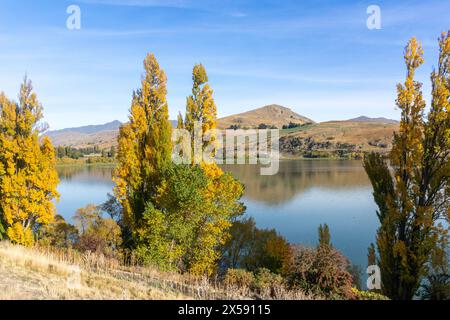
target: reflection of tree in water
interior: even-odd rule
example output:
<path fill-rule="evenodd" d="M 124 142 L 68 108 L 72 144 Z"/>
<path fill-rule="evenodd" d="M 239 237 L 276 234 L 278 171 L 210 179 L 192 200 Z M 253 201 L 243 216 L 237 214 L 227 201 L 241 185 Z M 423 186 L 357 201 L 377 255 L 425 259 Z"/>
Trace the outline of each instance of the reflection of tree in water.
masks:
<path fill-rule="evenodd" d="M 98 183 L 105 184 L 105 183 L 113 185 L 112 178 L 112 172 L 114 168 L 113 166 L 61 166 L 57 168 L 58 173 L 61 181 L 70 181 L 74 180 L 82 182 Z"/>
<path fill-rule="evenodd" d="M 225 171 L 229 171 L 245 185 L 245 197 L 252 200 L 263 202 L 269 204 L 279 204 L 293 198 L 296 194 L 308 191 L 309 189 L 316 188 L 333 189 L 338 190 L 365 187 L 369 187 L 370 183 L 364 171 L 361 161 L 317 160 L 300 160 L 296 161 L 280 161 L 280 166 L 278 174 L 273 176 L 264 176 L 260 175 L 260 167 L 257 165 L 226 165 L 222 166 Z"/>

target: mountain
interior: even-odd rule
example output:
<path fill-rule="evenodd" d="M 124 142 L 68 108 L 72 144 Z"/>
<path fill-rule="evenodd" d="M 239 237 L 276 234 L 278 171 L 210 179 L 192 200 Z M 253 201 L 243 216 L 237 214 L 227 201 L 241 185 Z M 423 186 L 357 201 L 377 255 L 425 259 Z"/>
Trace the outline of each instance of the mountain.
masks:
<path fill-rule="evenodd" d="M 218 129 L 226 129 L 232 126 L 240 128 L 258 128 L 259 124 L 264 124 L 268 126 L 273 126 L 281 129 L 284 125 L 288 125 L 291 123 L 299 124 L 301 125 L 315 123 L 314 121 L 306 117 L 300 115 L 294 112 L 290 109 L 276 104 L 272 104 L 263 107 L 238 114 L 222 118 L 218 120 Z"/>
<path fill-rule="evenodd" d="M 399 122 L 395 120 L 382 117 L 372 118 L 365 116 L 359 116 L 359 117 L 347 120 L 345 121 L 350 122 L 364 122 L 379 123 L 383 123 L 398 124 Z"/>
<path fill-rule="evenodd" d="M 91 125 L 71 128 L 67 128 L 59 130 L 49 131 L 44 134 L 52 140 L 52 143 L 56 146 L 86 147 L 96 145 L 102 148 L 110 148 L 115 142 L 119 128 L 122 124 L 120 121 L 116 120 L 105 124 L 95 125 Z"/>
<path fill-rule="evenodd" d="M 280 150 L 284 156 L 295 157 L 301 156 L 318 157 L 326 156 L 333 157 L 344 157 L 371 151 L 386 153 L 391 149 L 392 133 L 398 129 L 399 123 L 394 120 L 383 118 L 371 118 L 363 116 L 343 121 L 332 121 L 317 123 L 310 119 L 300 115 L 288 108 L 273 104 L 238 114 L 218 119 L 218 129 L 225 129 L 234 126 L 242 128 L 256 128 L 261 124 L 268 126 L 274 126 L 279 128 L 290 123 L 301 124 L 300 126 L 280 131 Z M 55 146 L 69 146 L 79 148 L 93 146 L 97 146 L 103 149 L 107 149 L 117 144 L 118 129 L 121 125 L 120 121 L 115 121 L 100 125 L 93 125 L 46 132 Z M 176 121 L 172 120 L 172 126 L 176 127 Z"/>
<path fill-rule="evenodd" d="M 87 147 L 96 145 L 100 147 L 101 149 L 110 147 L 117 144 L 116 139 L 117 138 L 119 129 L 122 124 L 119 120 L 114 120 L 114 121 L 98 125 L 92 125 L 62 129 L 60 130 L 49 131 L 45 133 L 52 141 L 55 146 L 69 146 L 77 148 Z M 171 119 L 170 121 L 173 127 L 176 127 L 177 121 Z"/>
<path fill-rule="evenodd" d="M 78 127 L 61 129 L 62 130 L 57 130 L 46 132 L 49 137 L 61 134 L 61 133 L 72 132 L 77 133 L 90 134 L 99 132 L 103 131 L 118 130 L 122 124 L 119 120 L 114 120 L 114 121 L 103 124 L 97 125 L 90 125 Z"/>

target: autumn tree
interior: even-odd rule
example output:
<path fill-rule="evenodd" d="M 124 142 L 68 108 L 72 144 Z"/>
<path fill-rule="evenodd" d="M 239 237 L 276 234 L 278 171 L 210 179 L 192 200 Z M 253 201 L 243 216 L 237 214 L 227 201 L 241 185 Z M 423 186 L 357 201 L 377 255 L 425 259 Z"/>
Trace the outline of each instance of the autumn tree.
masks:
<path fill-rule="evenodd" d="M 166 78 L 153 55 L 148 55 L 144 63 L 146 74 L 142 81 L 142 88 L 133 94 L 132 105 L 130 112 L 130 122 L 121 128 L 118 140 L 119 144 L 117 157 L 119 164 L 115 172 L 115 193 L 124 213 L 121 220 L 130 232 L 123 235 L 131 234 L 130 245 L 142 262 L 170 269 L 176 269 L 196 274 L 210 274 L 215 271 L 220 252 L 220 247 L 228 237 L 227 230 L 231 224 L 232 219 L 243 212 L 243 205 L 237 201 L 241 196 L 244 188 L 231 175 L 223 173 L 217 165 L 195 162 L 190 165 L 176 165 L 170 161 L 172 156 L 171 127 L 168 117 L 168 109 L 166 101 Z M 206 72 L 202 66 L 195 66 L 194 71 L 194 84 L 193 95 L 189 98 L 185 123 L 180 115 L 177 127 L 186 129 L 192 134 L 196 129 L 194 123 L 199 122 L 203 124 L 201 130 L 215 129 L 216 117 L 216 109 L 212 95 L 212 91 L 206 83 L 207 79 Z"/>
<path fill-rule="evenodd" d="M 43 116 L 43 107 L 39 102 L 30 82 L 25 78 L 21 86 L 18 102 L 10 100 L 2 93 L 0 93 L 0 207 L 1 221 L 5 221 L 7 237 L 13 242 L 24 245 L 31 245 L 34 241 L 34 232 L 37 227 L 52 222 L 55 212 L 54 199 L 58 199 L 59 195 L 56 188 L 59 181 L 55 166 L 55 151 L 48 137 L 44 137 L 40 140 L 39 135 L 43 129 L 40 122 Z"/>
<path fill-rule="evenodd" d="M 39 243 L 42 245 L 47 245 L 62 248 L 69 248 L 74 247 L 77 243 L 79 239 L 78 229 L 74 226 L 66 222 L 64 218 L 60 215 L 56 215 L 54 221 L 47 225 L 42 226 L 39 230 L 38 235 Z"/>
<path fill-rule="evenodd" d="M 323 225 L 319 225 L 318 232 L 319 246 L 326 246 L 331 247 L 331 237 L 328 225 L 326 224 Z"/>
<path fill-rule="evenodd" d="M 135 229 L 142 216 L 147 202 L 155 195 L 156 189 L 161 179 L 160 174 L 165 166 L 170 162 L 172 149 L 171 136 L 171 125 L 169 121 L 168 106 L 166 99 L 167 90 L 166 85 L 166 76 L 153 54 L 148 54 L 144 61 L 145 73 L 141 82 L 141 88 L 133 93 L 128 124 L 124 124 L 120 129 L 117 154 L 118 165 L 114 173 L 114 179 L 116 183 L 115 194 L 123 209 L 124 223 L 131 229 Z"/>
<path fill-rule="evenodd" d="M 102 215 L 101 208 L 92 204 L 88 204 L 85 208 L 79 208 L 73 218 L 76 222 L 79 232 L 79 237 L 75 247 L 82 251 L 88 251 L 100 253 L 110 257 L 117 256 L 120 247 L 122 243 L 121 230 L 117 222 L 111 218 L 104 218 Z"/>
<path fill-rule="evenodd" d="M 222 171 L 214 161 L 205 161 L 203 154 L 207 155 L 211 159 L 215 159 L 217 137 L 215 130 L 217 126 L 217 109 L 213 97 L 213 91 L 209 85 L 206 71 L 203 65 L 199 64 L 194 66 L 192 76 L 193 83 L 192 94 L 187 99 L 184 127 L 191 135 L 192 141 L 193 157 L 192 166 L 200 165 L 208 180 L 204 198 L 212 205 L 207 213 L 199 222 L 195 230 L 196 239 L 193 248 L 192 262 L 189 269 L 194 274 L 210 274 L 215 270 L 217 261 L 220 257 L 220 248 L 225 242 L 229 236 L 228 230 L 232 226 L 232 221 L 244 211 L 244 207 L 239 201 L 243 193 L 243 186 L 229 174 Z M 202 136 L 200 150 L 195 149 L 195 138 L 199 133 L 199 128 Z"/>
<path fill-rule="evenodd" d="M 435 246 L 436 222 L 440 219 L 449 219 L 449 188 L 450 166 L 449 162 L 450 144 L 450 112 L 449 108 L 450 88 L 450 32 L 442 35 L 439 42 L 440 50 L 438 68 L 431 74 L 432 90 L 431 106 L 427 117 L 424 116 L 425 103 L 421 90 L 422 84 L 414 80 L 416 70 L 424 61 L 422 48 L 415 38 L 411 39 L 405 49 L 405 61 L 407 72 L 405 83 L 397 86 L 398 97 L 396 103 L 401 112 L 400 131 L 394 135 L 392 149 L 389 155 L 391 171 L 386 160 L 380 154 L 371 154 L 364 159 L 364 166 L 373 186 L 375 203 L 379 206 L 377 214 L 381 225 L 377 233 L 378 261 L 381 271 L 383 293 L 393 299 L 412 299 L 426 273 L 426 265 Z"/>
<path fill-rule="evenodd" d="M 208 146 L 212 147 L 211 156 L 214 156 L 216 136 L 214 131 L 217 125 L 217 109 L 213 97 L 213 91 L 208 82 L 208 77 L 205 68 L 201 63 L 194 66 L 192 74 L 193 86 L 191 95 L 187 97 L 186 104 L 186 111 L 184 127 L 187 130 L 191 133 L 191 142 L 193 154 L 193 162 L 197 164 L 202 161 L 203 152 L 207 150 Z M 209 136 L 208 139 L 204 139 L 201 143 L 199 150 L 195 150 L 194 146 L 196 145 L 195 137 L 201 134 L 207 134 L 208 132 Z M 198 125 L 198 130 L 195 126 Z"/>
<path fill-rule="evenodd" d="M 278 234 L 275 229 L 261 229 L 257 228 L 254 219 L 250 217 L 242 220 L 235 221 L 230 229 L 230 237 L 223 247 L 222 268 L 243 268 L 254 272 L 261 268 L 267 269 L 274 273 L 281 274 L 291 258 L 291 249 L 290 245 L 285 238 Z"/>

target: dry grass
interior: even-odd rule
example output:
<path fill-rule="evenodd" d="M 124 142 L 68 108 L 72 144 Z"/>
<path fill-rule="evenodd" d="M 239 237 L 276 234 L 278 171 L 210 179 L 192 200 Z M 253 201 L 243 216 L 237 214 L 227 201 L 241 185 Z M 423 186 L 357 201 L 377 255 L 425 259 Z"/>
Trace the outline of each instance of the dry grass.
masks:
<path fill-rule="evenodd" d="M 204 278 L 194 277 L 173 272 L 163 272 L 154 268 L 144 268 L 136 266 L 124 266 L 114 259 L 108 259 L 103 256 L 89 253 L 84 254 L 71 250 L 59 250 L 54 248 L 44 247 L 25 248 L 2 241 L 0 245 L 0 299 L 137 299 L 250 299 L 255 297 L 250 290 L 239 288 L 225 288 L 218 283 L 214 283 Z M 300 292 L 289 292 L 280 287 L 272 298 L 263 294 L 260 298 L 291 299 L 310 299 L 314 298 Z"/>
<path fill-rule="evenodd" d="M 42 248 L 26 248 L 3 242 L 0 245 L 0 299 L 186 299 L 192 297 L 176 290 L 171 290 L 162 283 L 158 287 L 152 282 L 143 279 L 136 279 L 130 271 L 121 270 L 117 262 L 93 255 L 81 255 L 75 252 L 69 252 L 58 251 Z"/>

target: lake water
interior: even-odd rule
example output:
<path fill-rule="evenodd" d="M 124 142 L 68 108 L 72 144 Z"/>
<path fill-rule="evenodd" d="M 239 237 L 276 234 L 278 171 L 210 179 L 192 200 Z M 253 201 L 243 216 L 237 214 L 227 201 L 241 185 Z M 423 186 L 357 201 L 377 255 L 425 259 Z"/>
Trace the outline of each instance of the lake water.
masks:
<path fill-rule="evenodd" d="M 334 160 L 291 160 L 280 162 L 279 174 L 272 176 L 261 176 L 257 165 L 231 165 L 223 166 L 224 170 L 232 172 L 235 177 L 245 184 L 245 194 L 243 200 L 247 208 L 246 215 L 254 217 L 259 228 L 274 228 L 290 242 L 311 245 L 317 244 L 317 229 L 320 223 L 327 223 L 330 227 L 333 245 L 344 253 L 352 262 L 365 268 L 367 261 L 367 249 L 370 243 L 374 241 L 378 222 L 376 215 L 376 206 L 372 197 L 372 188 L 360 161 Z M 111 179 L 112 167 L 93 166 L 77 167 L 58 167 L 61 182 L 58 189 L 61 194 L 60 201 L 57 205 L 57 211 L 70 221 L 75 211 L 89 203 L 99 204 L 106 200 L 106 194 L 112 192 L 113 183 Z"/>

